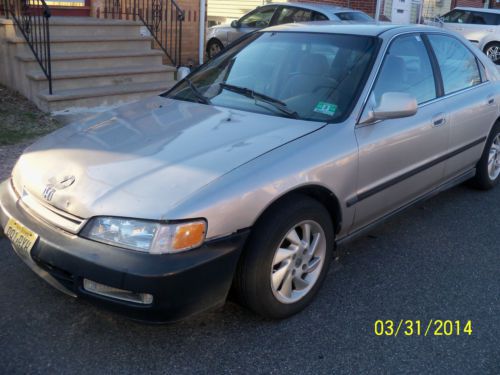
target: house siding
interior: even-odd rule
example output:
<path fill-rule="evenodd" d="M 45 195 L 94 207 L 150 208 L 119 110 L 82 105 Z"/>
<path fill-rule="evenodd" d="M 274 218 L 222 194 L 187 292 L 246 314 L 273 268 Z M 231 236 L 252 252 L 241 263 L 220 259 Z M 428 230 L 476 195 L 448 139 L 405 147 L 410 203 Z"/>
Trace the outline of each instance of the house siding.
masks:
<path fill-rule="evenodd" d="M 240 17 L 259 6 L 265 5 L 271 3 L 285 2 L 287 0 L 273 0 L 275 1 L 267 0 L 208 0 L 207 12 L 208 20 L 219 22 L 227 22 L 231 20 L 239 19 Z"/>

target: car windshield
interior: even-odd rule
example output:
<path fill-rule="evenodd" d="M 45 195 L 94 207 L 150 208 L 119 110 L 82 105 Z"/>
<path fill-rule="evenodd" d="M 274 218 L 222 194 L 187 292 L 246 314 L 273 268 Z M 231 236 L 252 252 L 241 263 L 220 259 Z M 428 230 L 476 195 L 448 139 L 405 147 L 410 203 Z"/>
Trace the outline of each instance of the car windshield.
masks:
<path fill-rule="evenodd" d="M 190 101 L 248 111 L 313 121 L 332 122 L 339 122 L 349 114 L 371 65 L 372 59 L 376 52 L 376 41 L 374 37 L 334 34 L 282 32 L 262 32 L 252 35 L 207 63 L 164 95 L 174 99 Z"/>

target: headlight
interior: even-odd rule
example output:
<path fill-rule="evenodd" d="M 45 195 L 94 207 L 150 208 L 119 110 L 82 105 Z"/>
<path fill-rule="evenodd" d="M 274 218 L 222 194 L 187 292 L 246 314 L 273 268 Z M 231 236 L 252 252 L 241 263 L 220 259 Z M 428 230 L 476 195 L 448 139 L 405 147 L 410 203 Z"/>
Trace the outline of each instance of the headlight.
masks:
<path fill-rule="evenodd" d="M 188 250 L 199 246 L 204 242 L 206 231 L 206 221 L 200 220 L 171 224 L 165 224 L 156 222 L 123 218 L 105 217 L 98 217 L 91 220 L 82 231 L 81 236 L 89 239 L 108 244 L 121 247 L 153 254 L 157 254 L 174 253 Z"/>

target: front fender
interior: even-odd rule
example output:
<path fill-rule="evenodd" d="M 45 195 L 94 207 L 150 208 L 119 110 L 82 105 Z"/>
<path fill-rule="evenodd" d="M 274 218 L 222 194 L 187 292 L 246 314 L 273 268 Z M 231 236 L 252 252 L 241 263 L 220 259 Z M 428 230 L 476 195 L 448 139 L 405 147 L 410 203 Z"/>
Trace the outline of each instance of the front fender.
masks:
<path fill-rule="evenodd" d="M 206 218 L 208 223 L 207 239 L 218 238 L 252 226 L 264 211 L 275 201 L 290 191 L 313 185 L 324 187 L 333 193 L 339 200 L 343 225 L 340 229 L 339 236 L 343 235 L 351 226 L 354 218 L 354 207 L 347 208 L 345 202 L 356 190 L 358 154 L 357 156 L 357 145 L 352 124 L 345 123 L 328 125 L 316 131 L 275 149 L 235 169 L 192 195 L 174 208 L 165 213 L 165 220 L 198 217 Z"/>

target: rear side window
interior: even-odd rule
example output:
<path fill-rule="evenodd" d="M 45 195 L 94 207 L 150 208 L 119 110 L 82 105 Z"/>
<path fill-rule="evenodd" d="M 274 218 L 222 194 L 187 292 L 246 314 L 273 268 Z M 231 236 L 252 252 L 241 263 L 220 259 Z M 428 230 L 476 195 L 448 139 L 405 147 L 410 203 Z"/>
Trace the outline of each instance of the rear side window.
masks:
<path fill-rule="evenodd" d="M 470 23 L 474 24 L 491 25 L 498 25 L 499 23 L 499 18 L 497 14 L 485 12 L 472 12 L 471 15 L 471 19 Z"/>
<path fill-rule="evenodd" d="M 369 16 L 361 12 L 343 12 L 339 13 L 336 13 L 336 15 L 340 20 L 345 21 L 354 21 L 363 22 L 374 21 Z"/>
<path fill-rule="evenodd" d="M 378 105 L 383 94 L 389 92 L 401 92 L 408 93 L 414 96 L 419 104 L 429 101 L 436 98 L 436 87 L 431 62 L 424 43 L 419 35 L 411 35 L 397 38 L 391 45 L 385 58 L 374 88 L 375 101 Z"/>
<path fill-rule="evenodd" d="M 455 38 L 444 35 L 432 35 L 431 33 L 428 37 L 437 58 L 443 80 L 445 95 L 468 88 L 481 83 L 481 78 L 476 58 L 470 50 L 461 42 Z"/>

